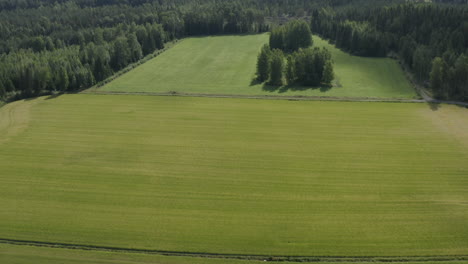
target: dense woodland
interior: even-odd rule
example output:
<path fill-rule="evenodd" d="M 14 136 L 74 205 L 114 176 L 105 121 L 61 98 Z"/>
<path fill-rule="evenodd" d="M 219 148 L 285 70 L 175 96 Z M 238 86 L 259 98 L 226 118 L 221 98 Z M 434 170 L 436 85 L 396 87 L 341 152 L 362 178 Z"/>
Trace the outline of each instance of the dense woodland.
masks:
<path fill-rule="evenodd" d="M 194 35 L 237 34 L 257 33 L 272 30 L 272 36 L 278 36 L 279 29 L 275 24 L 295 18 L 307 19 L 313 33 L 329 39 L 342 49 L 361 56 L 390 56 L 398 58 L 405 69 L 412 73 L 419 84 L 430 87 L 438 98 L 468 101 L 468 9 L 463 1 L 443 1 L 439 4 L 411 3 L 395 0 L 315 0 L 161 0 L 59 0 L 55 1 L 39 0 L 0 0 L 0 98 L 29 96 L 51 91 L 73 91 L 90 87 L 145 56 L 162 49 L 167 42 Z M 285 61 L 297 61 L 292 52 L 297 48 L 273 41 L 270 45 L 289 54 Z M 288 75 L 287 62 L 284 71 Z"/>
<path fill-rule="evenodd" d="M 337 47 L 355 54 L 365 56 L 379 56 L 396 55 L 408 70 L 413 73 L 416 80 L 421 84 L 431 87 L 435 97 L 443 99 L 468 100 L 468 9 L 464 6 L 448 6 L 407 4 L 381 8 L 362 9 L 352 8 L 342 12 L 334 12 L 330 7 L 312 11 L 311 27 L 313 32 L 332 40 Z"/>

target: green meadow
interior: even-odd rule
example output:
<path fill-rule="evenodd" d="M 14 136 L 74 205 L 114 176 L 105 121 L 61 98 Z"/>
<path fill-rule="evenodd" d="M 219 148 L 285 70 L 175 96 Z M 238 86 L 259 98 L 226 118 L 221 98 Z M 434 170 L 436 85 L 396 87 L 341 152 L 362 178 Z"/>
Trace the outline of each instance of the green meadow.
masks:
<path fill-rule="evenodd" d="M 468 110 L 453 106 L 441 105 L 436 109 L 425 104 L 382 103 L 322 102 L 113 95 L 65 95 L 55 98 L 43 98 L 12 103 L 0 108 L 0 205 L 0 238 L 191 252 L 310 256 L 404 256 L 468 255 L 468 141 Z M 0 258 L 34 258 L 34 252 L 24 253 L 2 244 Z M 106 253 L 89 253 L 100 259 Z M 179 263 L 166 261 L 162 258 L 155 263 Z M 58 258 L 63 253 L 49 253 Z M 44 254 L 55 249 L 44 249 Z"/>
<path fill-rule="evenodd" d="M 258 35 L 224 36 L 218 36 L 187 38 L 157 57 L 141 65 L 104 86 L 97 91 L 131 92 L 148 92 L 165 93 L 169 92 L 215 94 L 260 95 L 290 95 L 353 97 L 404 98 L 415 98 L 416 94 L 396 61 L 388 58 L 369 58 L 353 56 L 338 49 L 319 37 L 314 36 L 314 46 L 325 47 L 331 51 L 334 62 L 335 73 L 336 77 L 332 88 L 308 87 L 275 87 L 267 86 L 255 82 L 256 59 L 262 45 L 268 42 L 268 34 Z"/>

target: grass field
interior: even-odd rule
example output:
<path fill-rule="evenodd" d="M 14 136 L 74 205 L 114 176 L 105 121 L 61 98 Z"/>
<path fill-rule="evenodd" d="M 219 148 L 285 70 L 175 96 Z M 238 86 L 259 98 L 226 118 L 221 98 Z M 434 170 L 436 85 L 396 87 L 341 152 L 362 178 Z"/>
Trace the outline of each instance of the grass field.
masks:
<path fill-rule="evenodd" d="M 117 263 L 122 264 L 143 264 L 147 263 L 156 264 L 255 264 L 266 263 L 263 261 L 252 261 L 228 259 L 218 259 L 186 257 L 150 255 L 130 253 L 132 254 L 111 252 L 89 251 L 75 250 L 55 248 L 39 248 L 27 246 L 8 245 L 0 244 L 0 263 L 17 264 L 28 264 L 32 263 L 37 264 L 113 264 Z M 423 264 L 467 264 L 468 261 L 438 261 L 436 262 L 428 261 Z M 359 264 L 359 262 L 340 262 L 340 264 Z M 421 264 L 421 262 L 405 262 L 405 264 Z M 279 262 L 282 264 L 292 264 L 298 262 Z M 374 264 L 382 264 L 385 262 L 371 262 Z M 331 262 L 320 262 L 324 264 L 328 264 Z"/>
<path fill-rule="evenodd" d="M 0 238 L 18 239 L 180 251 L 249 254 L 357 256 L 380 256 L 449 255 L 468 254 L 468 132 L 468 109 L 443 105 L 435 111 L 425 104 L 316 102 L 298 102 L 265 100 L 95 95 L 65 95 L 49 100 L 43 98 L 12 103 L 1 108 L 0 141 Z"/>
<path fill-rule="evenodd" d="M 275 88 L 253 83 L 255 72 L 257 54 L 263 44 L 268 42 L 268 34 L 260 35 L 228 36 L 189 38 L 183 40 L 174 47 L 155 58 L 120 77 L 99 89 L 103 91 L 146 92 L 168 92 L 172 91 L 188 93 L 263 95 L 297 95 L 320 96 L 371 97 L 404 98 L 414 98 L 416 94 L 396 61 L 388 58 L 369 58 L 352 56 L 339 50 L 318 37 L 314 37 L 314 45 L 320 47 L 327 47 L 331 52 L 335 62 L 336 86 L 329 90 L 317 88 L 304 90 L 303 87 L 287 87 Z"/>

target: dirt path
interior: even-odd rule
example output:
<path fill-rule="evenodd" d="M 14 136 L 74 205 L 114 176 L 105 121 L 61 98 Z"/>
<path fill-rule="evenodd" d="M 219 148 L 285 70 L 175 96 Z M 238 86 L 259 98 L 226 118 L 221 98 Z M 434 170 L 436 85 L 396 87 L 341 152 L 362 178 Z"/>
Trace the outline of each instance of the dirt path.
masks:
<path fill-rule="evenodd" d="M 355 102 L 387 102 L 410 103 L 431 103 L 440 104 L 438 103 L 450 104 L 468 107 L 468 103 L 452 101 L 445 101 L 433 99 L 426 94 L 422 95 L 423 99 L 386 98 L 364 97 L 342 97 L 320 96 L 292 96 L 270 95 L 250 95 L 216 94 L 181 93 L 175 92 L 158 93 L 156 92 L 121 92 L 99 91 L 100 90 L 92 91 L 89 90 L 78 93 L 81 94 L 115 95 L 135 95 L 158 96 L 170 96 L 193 97 L 223 98 L 259 99 L 278 100 L 303 101 L 332 101 Z"/>
<path fill-rule="evenodd" d="M 16 135 L 23 131 L 28 126 L 30 118 L 30 110 L 32 106 L 38 102 L 37 98 L 36 100 L 26 101 L 22 100 L 7 104 L 0 108 L 0 144 L 1 144 L 9 140 L 11 137 Z"/>
<path fill-rule="evenodd" d="M 408 262 L 436 262 L 441 261 L 445 262 L 452 261 L 464 261 L 468 260 L 468 255 L 461 255 L 405 256 L 280 256 L 258 255 L 234 254 L 221 254 L 213 253 L 191 252 L 166 251 L 160 250 L 143 249 L 103 246 L 99 246 L 76 244 L 53 242 L 48 242 L 0 238 L 0 243 L 5 244 L 30 246 L 56 248 L 79 250 L 87 250 L 113 252 L 128 253 L 151 254 L 170 256 L 179 256 L 205 258 L 230 259 L 265 261 L 284 262 L 284 261 L 295 262 L 326 262 L 330 263 L 337 262 L 397 262 L 403 263 Z"/>

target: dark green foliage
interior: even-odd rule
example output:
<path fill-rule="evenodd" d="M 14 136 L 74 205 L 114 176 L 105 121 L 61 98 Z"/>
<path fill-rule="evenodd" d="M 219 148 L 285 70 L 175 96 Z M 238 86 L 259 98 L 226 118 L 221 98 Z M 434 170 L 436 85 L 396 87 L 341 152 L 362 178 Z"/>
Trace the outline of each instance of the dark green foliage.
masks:
<path fill-rule="evenodd" d="M 300 48 L 306 48 L 312 45 L 312 36 L 310 28 L 308 24 L 303 20 L 294 20 L 285 25 L 285 49 L 292 51 L 297 50 Z"/>
<path fill-rule="evenodd" d="M 340 48 L 358 55 L 369 56 L 385 56 L 389 54 L 398 54 L 400 59 L 415 76 L 418 81 L 425 86 L 430 82 L 436 96 L 458 100 L 466 100 L 467 89 L 462 85 L 448 85 L 448 83 L 457 83 L 461 78 L 456 77 L 455 71 L 457 58 L 468 51 L 468 8 L 464 6 L 455 6 L 416 4 L 406 4 L 387 7 L 379 7 L 370 9 L 359 7 L 353 7 L 337 11 L 324 8 L 312 11 L 311 27 L 313 32 L 319 34 L 332 40 Z M 443 85 L 433 82 L 430 75 L 432 62 L 435 57 L 442 58 L 446 66 Z M 440 69 L 440 59 L 435 64 Z"/>
<path fill-rule="evenodd" d="M 304 48 L 308 47 L 312 45 L 312 35 L 308 24 L 303 20 L 292 20 L 285 25 L 275 28 L 271 31 L 270 40 L 270 47 L 273 49 L 279 49 L 287 51 L 294 51 L 300 48 Z"/>
<path fill-rule="evenodd" d="M 279 86 L 283 85 L 283 80 L 284 60 L 284 56 L 282 51 L 278 49 L 274 49 L 271 53 L 270 66 L 270 77 L 269 84 L 277 86 Z"/>
<path fill-rule="evenodd" d="M 333 66 L 331 62 L 331 55 L 329 51 L 323 47 L 322 49 L 316 48 L 309 48 L 307 49 L 302 49 L 297 52 L 293 53 L 291 61 L 295 65 L 292 68 L 294 72 L 292 80 L 288 80 L 290 84 L 297 83 L 302 85 L 311 86 L 318 86 L 321 84 L 329 85 L 333 79 Z M 324 73 L 327 74 L 324 79 Z"/>
<path fill-rule="evenodd" d="M 334 74 L 333 67 L 331 60 L 327 60 L 325 63 L 325 64 L 322 75 L 322 84 L 330 86 L 334 78 Z"/>
<path fill-rule="evenodd" d="M 334 76 L 333 64 L 331 58 L 331 53 L 325 48 L 311 48 L 301 49 L 287 56 L 285 65 L 285 59 L 282 51 L 278 49 L 270 50 L 267 44 L 262 49 L 258 57 L 257 68 L 257 74 L 259 81 L 267 80 L 269 75 L 269 84 L 278 86 L 283 85 L 283 72 L 285 75 L 285 79 L 289 85 L 297 84 L 307 86 L 316 86 L 323 85 L 330 86 Z M 267 60 L 262 58 L 269 58 L 270 63 L 268 68 L 264 67 L 262 69 L 268 71 L 264 73 L 263 78 L 260 78 L 259 67 L 261 59 L 262 59 L 263 63 Z"/>
<path fill-rule="evenodd" d="M 431 51 L 428 47 L 424 46 L 419 46 L 414 53 L 412 61 L 413 61 L 412 68 L 415 73 L 417 79 L 421 81 L 426 80 L 428 79 L 431 67 L 432 56 Z"/>
<path fill-rule="evenodd" d="M 277 27 L 272 30 L 270 35 L 269 44 L 272 49 L 281 49 L 281 50 L 285 49 L 285 28 L 283 27 Z"/>
<path fill-rule="evenodd" d="M 286 80 L 288 84 L 291 84 L 296 82 L 296 78 L 295 61 L 294 56 L 290 55 L 287 57 L 286 72 Z"/>
<path fill-rule="evenodd" d="M 28 96 L 54 90 L 67 91 L 83 89 L 103 80 L 145 56 L 163 48 L 166 42 L 189 35 L 223 34 L 228 33 L 257 33 L 269 30 L 264 18 L 266 13 L 264 9 L 244 0 L 228 3 L 221 1 L 203 3 L 181 0 L 167 1 L 149 1 L 145 0 L 129 1 L 125 0 L 113 1 L 62 0 L 58 1 L 26 0 L 22 1 L 0 1 L 0 56 L 0 97 L 7 95 L 19 97 L 23 94 Z"/>
<path fill-rule="evenodd" d="M 429 83 L 432 59 L 441 57 L 447 65 L 447 80 L 456 86 L 445 85 L 443 94 L 452 99 L 466 98 L 466 85 L 457 84 L 464 78 L 459 77 L 463 64 L 456 64 L 459 57 L 468 52 L 468 7 L 460 6 L 413 4 L 396 5 L 381 7 L 390 3 L 406 2 L 402 0 L 376 0 L 371 2 L 360 0 L 275 1 L 265 0 L 235 0 L 227 2 L 223 0 L 198 1 L 190 0 L 157 1 L 149 0 L 107 0 L 101 1 L 79 0 L 60 0 L 56 1 L 38 0 L 0 0 L 0 69 L 6 69 L 1 74 L 0 85 L 2 94 L 36 93 L 42 91 L 65 90 L 58 86 L 61 72 L 60 67 L 64 67 L 69 80 L 67 90 L 87 88 L 88 84 L 101 81 L 135 61 L 162 48 L 167 41 L 192 35 L 255 33 L 267 31 L 269 27 L 265 19 L 311 17 L 311 28 L 313 32 L 333 40 L 338 47 L 358 55 L 371 56 L 384 56 L 397 53 L 401 59 L 423 84 Z M 310 46 L 311 40 L 307 22 L 293 19 L 284 25 L 271 30 L 270 47 L 289 52 Z M 73 57 L 73 63 L 56 63 L 52 55 L 62 57 Z M 30 52 L 40 59 L 27 60 L 21 56 Z M 21 57 L 21 65 L 15 65 L 13 58 Z M 293 74 L 285 79 L 298 79 Z M 286 75 L 293 70 L 286 66 Z M 294 72 L 303 70 L 294 66 Z M 301 63 L 293 60 L 294 65 Z M 26 78 L 20 80 L 18 76 Z"/>
<path fill-rule="evenodd" d="M 257 79 L 261 82 L 268 80 L 269 76 L 270 68 L 270 63 L 271 51 L 268 45 L 266 44 L 262 47 L 261 51 L 258 56 L 257 63 Z"/>
<path fill-rule="evenodd" d="M 126 66 L 131 61 L 131 57 L 130 50 L 127 39 L 124 37 L 120 37 L 114 42 L 113 47 L 113 53 L 111 62 L 111 66 L 112 66 L 114 70 L 118 70 Z"/>
<path fill-rule="evenodd" d="M 442 99 L 455 98 L 459 98 L 462 100 L 468 100 L 468 56 L 461 54 L 455 61 L 452 67 L 444 58 L 436 57 L 432 62 L 432 66 L 430 74 L 430 85 L 433 92 L 436 97 Z"/>
<path fill-rule="evenodd" d="M 445 63 L 442 58 L 438 57 L 437 57 L 433 60 L 432 65 L 432 69 L 430 75 L 431 88 L 433 89 L 435 95 L 440 98 L 444 96 L 442 96 L 444 82 L 446 79 L 447 67 Z"/>
<path fill-rule="evenodd" d="M 128 40 L 128 45 L 130 53 L 130 60 L 133 62 L 135 62 L 142 58 L 143 55 L 140 43 L 139 43 L 135 34 L 130 34 Z"/>

